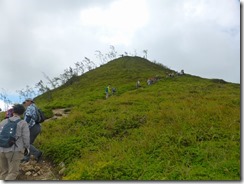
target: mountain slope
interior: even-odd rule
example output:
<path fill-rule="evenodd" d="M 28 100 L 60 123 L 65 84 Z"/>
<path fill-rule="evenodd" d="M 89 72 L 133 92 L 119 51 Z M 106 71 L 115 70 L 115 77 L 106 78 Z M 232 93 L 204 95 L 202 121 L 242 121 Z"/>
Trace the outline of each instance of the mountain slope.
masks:
<path fill-rule="evenodd" d="M 110 62 L 77 78 L 71 82 L 51 92 L 51 97 L 47 94 L 37 97 L 36 103 L 48 112 L 52 109 L 60 107 L 72 107 L 70 115 L 66 118 L 50 121 L 43 123 L 43 132 L 38 138 L 36 143 L 44 152 L 45 157 L 56 163 L 65 162 L 67 169 L 62 180 L 240 180 L 240 85 L 227 83 L 222 80 L 213 80 L 187 75 L 170 78 L 166 77 L 166 73 L 171 71 L 159 65 L 150 62 L 145 59 L 137 57 L 123 57 Z M 105 100 L 104 88 L 109 84 L 117 89 L 116 94 Z M 146 82 L 148 78 L 156 76 L 161 78 L 155 84 L 148 86 Z M 141 81 L 142 87 L 136 90 L 135 86 L 137 80 Z"/>
<path fill-rule="evenodd" d="M 82 75 L 82 76 L 71 79 L 67 84 L 51 92 L 53 100 L 50 100 L 48 92 L 41 96 L 36 99 L 42 106 L 42 103 L 46 105 L 48 103 L 52 105 L 56 105 L 57 107 L 71 105 L 69 106 L 77 105 L 81 101 L 87 100 L 91 100 L 103 98 L 104 92 L 105 87 L 109 84 L 117 88 L 117 94 L 121 94 L 129 90 L 134 89 L 137 80 L 146 81 L 149 77 L 160 76 L 165 76 L 170 70 L 166 69 L 162 66 L 152 63 L 145 59 L 137 57 L 123 57 L 112 61 L 94 70 L 92 70 Z M 61 99 L 62 103 L 57 102 L 56 98 Z"/>

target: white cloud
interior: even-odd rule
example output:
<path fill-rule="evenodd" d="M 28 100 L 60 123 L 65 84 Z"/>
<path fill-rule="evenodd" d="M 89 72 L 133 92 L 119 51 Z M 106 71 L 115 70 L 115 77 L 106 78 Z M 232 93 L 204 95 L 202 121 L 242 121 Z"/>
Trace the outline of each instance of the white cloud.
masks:
<path fill-rule="evenodd" d="M 11 106 L 12 108 L 12 104 L 7 104 L 3 102 L 5 101 L 0 100 L 0 107 L 1 111 L 0 112 L 8 110 Z"/>
<path fill-rule="evenodd" d="M 5 110 L 5 106 L 3 101 L 1 99 L 0 102 L 0 108 L 3 112 Z"/>
<path fill-rule="evenodd" d="M 107 7 L 92 7 L 88 9 L 82 10 L 80 14 L 81 23 L 83 26 L 87 26 L 93 28 L 97 33 L 97 37 L 103 42 L 109 44 L 113 43 L 114 44 L 120 44 L 129 45 L 134 35 L 138 29 L 143 28 L 147 24 L 149 17 L 146 1 L 144 0 L 119 0 L 112 3 Z M 99 31 L 96 30 L 99 29 Z"/>

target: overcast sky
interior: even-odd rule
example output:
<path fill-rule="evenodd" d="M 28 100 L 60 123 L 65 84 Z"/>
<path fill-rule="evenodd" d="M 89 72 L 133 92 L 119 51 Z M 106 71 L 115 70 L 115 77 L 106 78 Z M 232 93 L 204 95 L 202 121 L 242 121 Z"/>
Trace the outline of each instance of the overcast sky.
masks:
<path fill-rule="evenodd" d="M 147 50 L 148 59 L 162 64 L 176 71 L 183 69 L 186 73 L 206 78 L 216 78 L 235 83 L 240 83 L 240 1 L 236 0 L 0 0 L 0 59 L 1 63 L 0 70 L 0 92 L 6 92 L 11 101 L 16 90 L 25 89 L 27 85 L 33 87 L 41 80 L 45 80 L 43 72 L 51 78 L 57 77 L 68 67 L 74 67 L 74 63 L 86 57 L 93 60 L 97 65 L 101 64 L 99 60 L 95 55 L 95 51 L 99 50 L 103 53 L 108 53 L 111 44 L 120 55 L 126 52 L 139 56 L 143 56 L 143 50 Z"/>

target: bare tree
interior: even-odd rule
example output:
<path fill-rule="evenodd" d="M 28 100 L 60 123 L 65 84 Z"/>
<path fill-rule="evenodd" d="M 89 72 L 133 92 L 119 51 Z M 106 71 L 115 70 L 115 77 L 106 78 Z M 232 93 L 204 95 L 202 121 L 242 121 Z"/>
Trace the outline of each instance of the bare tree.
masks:
<path fill-rule="evenodd" d="M 111 60 L 116 58 L 117 56 L 117 51 L 115 51 L 115 47 L 112 45 L 110 45 L 110 50 L 108 54 L 109 59 Z"/>
<path fill-rule="evenodd" d="M 80 73 L 82 75 L 84 72 L 84 64 L 81 62 L 77 62 L 76 61 L 75 66 L 74 72 L 78 77 Z"/>
<path fill-rule="evenodd" d="M 9 107 L 9 106 L 12 102 L 7 98 L 7 94 L 6 90 L 2 88 L 2 92 L 0 94 L 0 98 L 4 103 L 4 108 L 6 111 Z"/>
<path fill-rule="evenodd" d="M 47 85 L 46 87 L 41 79 L 35 86 L 41 94 L 45 93 L 47 90 Z"/>
<path fill-rule="evenodd" d="M 29 98 L 30 96 L 31 98 L 35 96 L 36 96 L 36 94 L 33 88 L 28 85 L 27 84 L 25 91 Z"/>
<path fill-rule="evenodd" d="M 51 78 L 49 77 L 43 72 L 42 72 L 44 76 L 47 80 L 49 84 L 50 84 L 53 89 L 55 89 L 57 85 L 58 85 L 56 80 L 49 79 Z"/>
<path fill-rule="evenodd" d="M 19 98 L 20 100 L 28 98 L 32 98 L 36 96 L 36 94 L 33 88 L 27 85 L 26 88 L 26 89 L 17 90 L 15 91 L 19 94 Z"/>
<path fill-rule="evenodd" d="M 58 77 L 54 77 L 52 80 L 52 82 L 54 85 L 52 86 L 56 86 L 54 88 L 58 87 L 59 85 L 60 87 L 59 81 L 60 81 L 62 80 Z"/>
<path fill-rule="evenodd" d="M 62 84 L 64 84 L 71 78 L 75 75 L 75 74 L 74 70 L 70 67 L 69 68 L 64 70 L 64 73 L 60 75 L 60 79 Z"/>
<path fill-rule="evenodd" d="M 105 56 L 100 52 L 102 51 L 96 50 L 95 53 L 96 57 L 100 59 L 101 64 L 105 64 L 108 60 L 106 54 Z"/>
<path fill-rule="evenodd" d="M 147 56 L 148 50 L 143 50 L 144 56 L 143 57 L 147 59 Z"/>
<path fill-rule="evenodd" d="M 86 65 L 87 70 L 89 71 L 95 68 L 96 68 L 96 64 L 88 58 L 86 56 L 83 61 Z"/>

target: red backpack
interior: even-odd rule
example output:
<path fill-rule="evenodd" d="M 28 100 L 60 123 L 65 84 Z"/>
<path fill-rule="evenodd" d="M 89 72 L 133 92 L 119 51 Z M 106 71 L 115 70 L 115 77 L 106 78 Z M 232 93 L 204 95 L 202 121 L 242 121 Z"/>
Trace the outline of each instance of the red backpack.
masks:
<path fill-rule="evenodd" d="M 9 118 L 13 116 L 13 108 L 9 109 L 6 111 L 6 113 L 5 118 Z"/>

